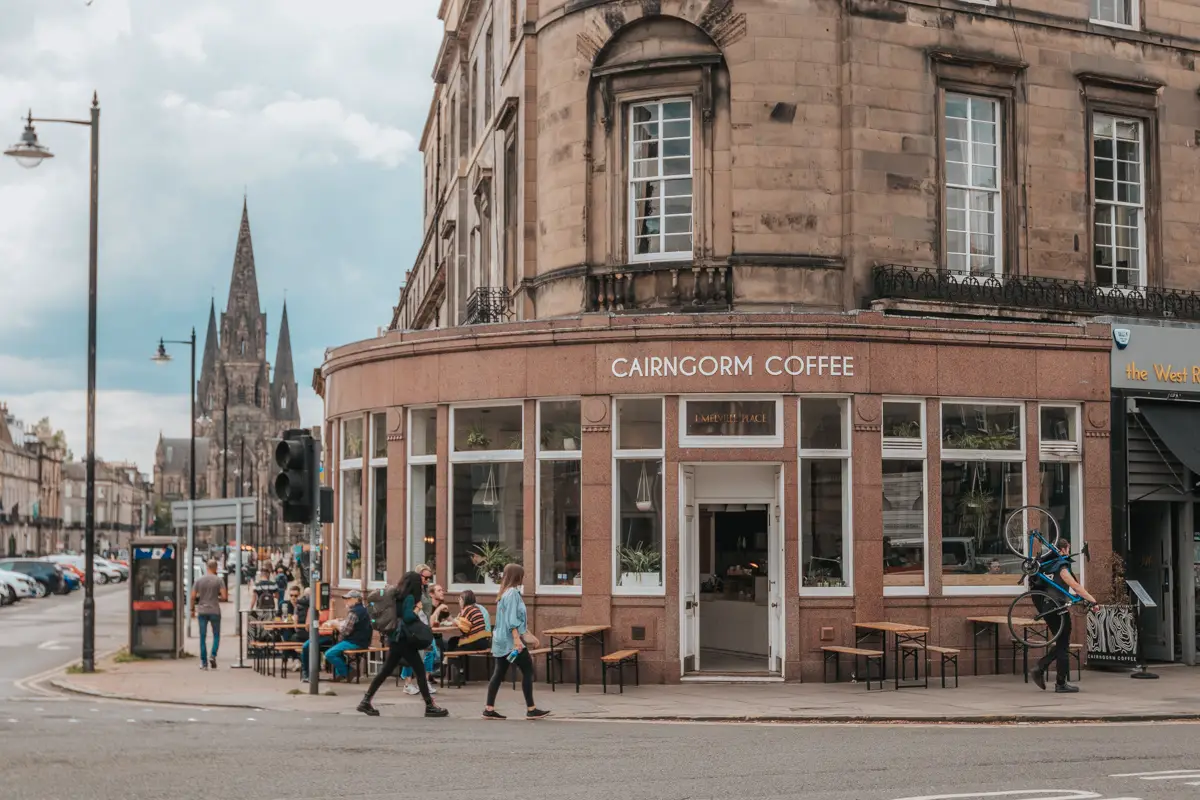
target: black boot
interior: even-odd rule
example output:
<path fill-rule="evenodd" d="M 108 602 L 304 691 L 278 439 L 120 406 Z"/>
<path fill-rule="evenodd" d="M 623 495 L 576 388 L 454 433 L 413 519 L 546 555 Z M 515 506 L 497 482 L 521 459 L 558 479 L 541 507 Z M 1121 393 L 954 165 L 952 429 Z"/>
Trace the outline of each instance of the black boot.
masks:
<path fill-rule="evenodd" d="M 369 716 L 376 717 L 380 715 L 380 712 L 372 705 L 371 696 L 366 694 L 356 708 L 356 710 Z"/>
<path fill-rule="evenodd" d="M 425 717 L 436 718 L 446 717 L 450 714 L 447 709 L 431 704 L 425 707 L 425 711 L 424 713 Z"/>

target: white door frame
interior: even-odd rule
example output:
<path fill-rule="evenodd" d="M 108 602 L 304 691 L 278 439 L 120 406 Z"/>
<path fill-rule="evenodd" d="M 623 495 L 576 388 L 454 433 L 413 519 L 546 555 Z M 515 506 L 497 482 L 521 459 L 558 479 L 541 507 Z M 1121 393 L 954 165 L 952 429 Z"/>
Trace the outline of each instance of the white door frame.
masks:
<path fill-rule="evenodd" d="M 699 592 L 699 559 L 698 510 L 701 504 L 768 503 L 768 538 L 773 530 L 777 531 L 768 563 L 769 581 L 768 623 L 769 641 L 768 669 L 783 677 L 785 673 L 786 633 L 785 570 L 786 542 L 784 527 L 784 465 L 779 462 L 691 462 L 679 465 L 680 660 L 681 675 L 687 674 L 686 665 L 688 644 L 694 648 L 693 670 L 700 671 Z M 696 473 L 699 468 L 734 468 L 739 467 L 774 467 L 772 498 L 718 495 L 700 498 L 696 491 Z M 692 586 L 694 607 L 689 609 L 687 603 Z M 691 495 L 689 499 L 687 483 L 691 479 Z M 777 670 L 772 662 L 778 660 Z"/>

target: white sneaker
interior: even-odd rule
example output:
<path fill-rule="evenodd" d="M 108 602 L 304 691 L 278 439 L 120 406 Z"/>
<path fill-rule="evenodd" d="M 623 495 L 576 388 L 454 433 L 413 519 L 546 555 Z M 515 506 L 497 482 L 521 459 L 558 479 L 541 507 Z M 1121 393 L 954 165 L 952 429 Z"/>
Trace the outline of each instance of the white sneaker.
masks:
<path fill-rule="evenodd" d="M 438 690 L 438 687 L 433 685 L 429 685 L 429 690 L 431 694 L 437 694 Z"/>
<path fill-rule="evenodd" d="M 418 695 L 420 692 L 418 687 L 412 684 L 404 686 L 404 693 L 408 695 Z"/>

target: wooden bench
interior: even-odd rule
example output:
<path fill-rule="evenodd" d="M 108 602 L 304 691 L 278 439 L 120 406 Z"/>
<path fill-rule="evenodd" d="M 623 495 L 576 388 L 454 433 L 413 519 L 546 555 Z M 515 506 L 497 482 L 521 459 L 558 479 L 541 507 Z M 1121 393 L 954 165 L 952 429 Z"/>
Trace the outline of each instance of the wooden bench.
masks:
<path fill-rule="evenodd" d="M 958 649 L 932 645 L 924 645 L 914 642 L 910 642 L 901 645 L 901 650 L 906 651 L 913 654 L 914 658 L 922 651 L 926 653 L 927 670 L 930 664 L 930 653 L 938 654 L 940 658 L 941 683 L 942 688 L 946 688 L 946 664 L 953 664 L 954 670 L 955 689 L 959 686 L 958 663 L 958 656 L 960 652 Z"/>
<path fill-rule="evenodd" d="M 286 679 L 287 677 L 289 654 L 294 654 L 298 661 L 302 656 L 303 642 L 276 642 L 271 646 L 272 652 L 280 658 L 280 674 L 282 678 Z"/>
<path fill-rule="evenodd" d="M 880 688 L 883 689 L 883 651 L 841 646 L 823 646 L 821 649 L 823 653 L 823 679 L 827 682 L 828 664 L 832 661 L 835 666 L 835 682 L 840 682 L 840 656 L 845 655 L 853 656 L 855 668 L 859 657 L 864 658 L 866 666 L 867 689 L 870 690 L 872 680 L 871 669 L 872 662 L 878 663 Z M 857 674 L 852 671 L 852 679 Z"/>
<path fill-rule="evenodd" d="M 360 683 L 363 671 L 363 661 L 370 658 L 371 655 L 377 653 L 387 653 L 389 648 L 382 646 L 371 646 L 366 648 L 354 649 L 343 651 L 342 655 L 348 658 L 352 658 L 354 662 L 355 675 L 354 677 L 355 683 Z"/>
<path fill-rule="evenodd" d="M 469 677 L 469 666 L 471 657 L 485 657 L 489 673 L 491 669 L 492 654 L 490 649 L 484 650 L 469 650 L 451 651 L 443 653 L 443 665 L 450 671 L 450 682 L 457 688 L 461 688 Z M 458 680 L 452 680 L 456 676 Z"/>
<path fill-rule="evenodd" d="M 638 662 L 639 651 L 635 649 L 625 649 L 601 656 L 603 692 L 607 694 L 607 675 L 610 670 L 616 670 L 621 693 L 623 693 L 624 685 L 624 674 L 623 669 L 625 665 L 632 664 L 635 672 L 635 686 L 640 686 L 640 678 Z"/>

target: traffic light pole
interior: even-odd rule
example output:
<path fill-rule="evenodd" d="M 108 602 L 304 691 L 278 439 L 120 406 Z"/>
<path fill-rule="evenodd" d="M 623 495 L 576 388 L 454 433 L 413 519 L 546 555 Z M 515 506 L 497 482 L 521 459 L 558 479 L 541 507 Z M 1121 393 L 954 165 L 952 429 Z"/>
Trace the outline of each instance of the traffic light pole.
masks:
<path fill-rule="evenodd" d="M 312 441 L 313 455 L 311 474 L 312 490 L 309 496 L 312 500 L 312 515 L 309 534 L 311 551 L 310 558 L 310 586 L 313 593 L 310 615 L 310 645 L 308 670 L 310 695 L 317 695 L 319 691 L 320 661 L 321 657 L 319 639 L 319 612 L 321 571 L 320 540 L 321 531 L 319 495 L 320 491 L 319 464 L 321 463 L 319 442 Z"/>

